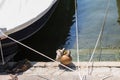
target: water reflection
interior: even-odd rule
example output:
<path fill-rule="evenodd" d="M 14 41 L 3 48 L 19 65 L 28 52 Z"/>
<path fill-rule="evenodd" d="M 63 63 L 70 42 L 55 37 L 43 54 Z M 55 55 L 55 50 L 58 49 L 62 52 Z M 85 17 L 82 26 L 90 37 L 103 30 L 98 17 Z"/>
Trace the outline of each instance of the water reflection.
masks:
<path fill-rule="evenodd" d="M 56 55 L 55 51 L 59 48 L 62 48 L 66 41 L 68 36 L 69 36 L 69 34 L 71 27 L 74 22 L 74 16 L 73 18 L 74 12 L 74 0 L 60 0 L 60 1 L 56 9 L 56 10 L 53 14 L 48 22 L 41 30 L 31 37 L 24 41 L 22 42 L 29 46 L 37 50 L 54 59 Z M 28 58 L 26 59 L 37 61 L 35 60 L 49 61 L 49 60 L 40 55 L 29 50 L 21 46 L 20 45 L 20 50 L 18 55 L 14 58 L 17 60 L 24 58 Z"/>
<path fill-rule="evenodd" d="M 46 25 L 38 32 L 33 36 L 22 42 L 33 48 L 37 50 L 54 59 L 56 55 L 55 51 L 59 48 L 65 47 L 66 48 L 71 49 L 74 62 L 75 61 L 77 56 L 76 53 L 76 38 L 75 19 L 74 15 L 75 11 L 74 6 L 74 0 L 60 0 L 60 2 L 54 13 Z M 88 0 L 77 0 L 78 8 L 78 33 L 79 47 L 80 61 L 88 61 L 95 45 L 97 39 L 103 23 L 104 17 L 106 15 L 105 11 L 107 6 L 108 0 L 92 0 L 94 1 Z M 97 61 L 113 61 L 120 60 L 120 36 L 119 38 L 120 30 L 120 26 L 116 20 L 117 20 L 118 16 L 116 3 L 116 0 L 111 0 L 110 0 L 110 4 L 109 9 L 105 23 L 105 25 L 103 35 L 101 40 L 97 47 L 97 49 L 94 56 L 94 60 Z M 19 53 L 16 57 L 16 59 L 27 58 L 30 60 L 34 60 L 49 61 L 49 60 L 21 46 Z M 119 0 L 117 0 L 118 1 L 120 2 Z"/>
<path fill-rule="evenodd" d="M 88 61 L 94 48 L 99 34 L 104 20 L 104 16 L 106 15 L 106 11 L 105 13 L 107 7 L 108 1 L 110 1 L 109 9 L 107 15 L 107 19 L 105 20 L 105 24 L 102 38 L 97 47 L 97 50 L 95 52 L 94 59 L 92 60 L 99 61 L 97 60 L 106 61 L 112 61 L 119 60 L 118 55 L 119 55 L 120 39 L 119 35 L 120 33 L 120 26 L 117 22 L 118 15 L 117 11 L 116 0 L 93 0 L 94 1 L 88 0 L 77 0 L 78 6 L 78 19 L 79 37 L 79 44 L 80 60 L 83 61 Z M 77 56 L 73 54 L 74 57 L 77 57 Z M 75 62 L 77 60 L 74 58 Z M 74 49 L 73 52 L 75 52 Z M 117 55 L 118 57 L 116 57 Z M 98 6 L 99 5 L 101 6 Z"/>
<path fill-rule="evenodd" d="M 116 0 L 118 11 L 118 20 L 116 21 L 120 22 L 120 0 Z"/>

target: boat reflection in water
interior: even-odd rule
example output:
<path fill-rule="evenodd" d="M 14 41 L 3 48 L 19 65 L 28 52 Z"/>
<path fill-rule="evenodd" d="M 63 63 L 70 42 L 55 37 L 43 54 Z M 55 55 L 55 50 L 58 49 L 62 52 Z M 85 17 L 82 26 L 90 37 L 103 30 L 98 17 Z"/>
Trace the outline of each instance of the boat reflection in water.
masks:
<path fill-rule="evenodd" d="M 60 0 L 58 5 L 55 11 L 45 26 L 38 32 L 34 35 L 23 41 L 23 43 L 44 54 L 54 59 L 55 59 L 56 54 L 56 50 L 59 48 L 66 47 L 68 46 L 64 46 L 68 40 L 70 35 L 70 30 L 74 22 L 74 12 L 75 14 L 74 5 L 74 0 Z M 21 46 L 20 45 L 20 50 L 18 54 L 17 55 L 16 57 L 15 55 L 15 60 L 18 60 L 26 58 L 30 60 L 37 61 L 50 61 L 50 60 L 34 52 L 32 52 L 32 51 Z"/>

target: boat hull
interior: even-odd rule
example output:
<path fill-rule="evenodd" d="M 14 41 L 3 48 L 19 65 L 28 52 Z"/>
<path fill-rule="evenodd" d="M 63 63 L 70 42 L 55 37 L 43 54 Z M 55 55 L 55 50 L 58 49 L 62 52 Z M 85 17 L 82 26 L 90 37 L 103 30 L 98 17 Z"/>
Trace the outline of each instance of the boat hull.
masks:
<path fill-rule="evenodd" d="M 9 35 L 8 36 L 18 41 L 20 41 L 24 40 L 33 35 L 43 27 L 49 19 L 52 14 L 54 11 L 58 3 L 58 1 L 57 1 L 46 14 L 32 24 L 21 30 L 16 32 Z M 3 54 L 5 62 L 7 62 L 13 58 L 17 52 L 18 51 L 18 47 L 17 43 L 7 38 L 2 40 L 1 39 L 2 45 Z M 0 54 L 0 63 L 2 63 L 2 57 Z"/>

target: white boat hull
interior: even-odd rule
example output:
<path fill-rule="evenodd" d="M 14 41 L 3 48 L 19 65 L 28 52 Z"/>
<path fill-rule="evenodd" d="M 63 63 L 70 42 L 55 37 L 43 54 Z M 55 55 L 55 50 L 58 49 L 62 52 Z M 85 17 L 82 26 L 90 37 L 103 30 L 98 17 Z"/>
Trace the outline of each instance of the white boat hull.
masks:
<path fill-rule="evenodd" d="M 25 23 L 19 26 L 23 27 L 22 28 L 18 27 L 10 30 L 7 32 L 4 33 L 10 37 L 14 38 L 16 40 L 21 41 L 26 39 L 41 29 L 46 23 L 47 22 L 54 11 L 57 5 L 58 1 L 54 0 L 56 1 L 52 4 L 52 6 L 48 8 L 44 15 L 42 17 L 38 17 L 41 15 L 38 15 L 37 19 L 34 20 L 34 19 L 31 20 L 26 23 Z M 13 58 L 17 52 L 17 48 L 18 48 L 17 44 L 13 41 L 7 38 L 6 38 L 2 40 L 1 39 L 2 43 L 3 54 L 5 61 L 6 62 L 7 62 Z M 0 61 L 2 64 L 2 56 L 0 56 Z M 14 30 L 11 32 L 9 31 Z"/>

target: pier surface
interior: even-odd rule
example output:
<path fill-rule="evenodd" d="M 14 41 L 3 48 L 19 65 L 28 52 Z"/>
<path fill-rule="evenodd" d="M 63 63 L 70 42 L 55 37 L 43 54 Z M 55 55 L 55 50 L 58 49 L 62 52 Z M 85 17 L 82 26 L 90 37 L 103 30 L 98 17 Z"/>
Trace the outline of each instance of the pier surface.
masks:
<path fill-rule="evenodd" d="M 26 71 L 22 73 L 18 74 L 17 78 L 19 79 L 17 80 L 80 80 L 80 76 L 81 78 L 82 76 L 83 80 L 119 80 L 120 78 L 119 73 L 120 75 L 120 62 L 94 62 L 94 65 L 88 64 L 88 62 L 81 62 L 78 64 L 77 62 L 73 62 L 73 65 L 72 63 L 71 68 L 74 70 L 72 71 L 65 69 L 62 68 L 62 70 L 59 65 L 61 63 L 51 62 L 32 62 L 30 63 L 34 66 L 32 67 Z M 1 73 L 0 76 L 0 80 L 7 80 L 11 79 L 10 74 Z M 88 68 L 88 66 L 93 66 L 90 68 Z M 90 72 L 90 74 L 87 73 Z"/>

